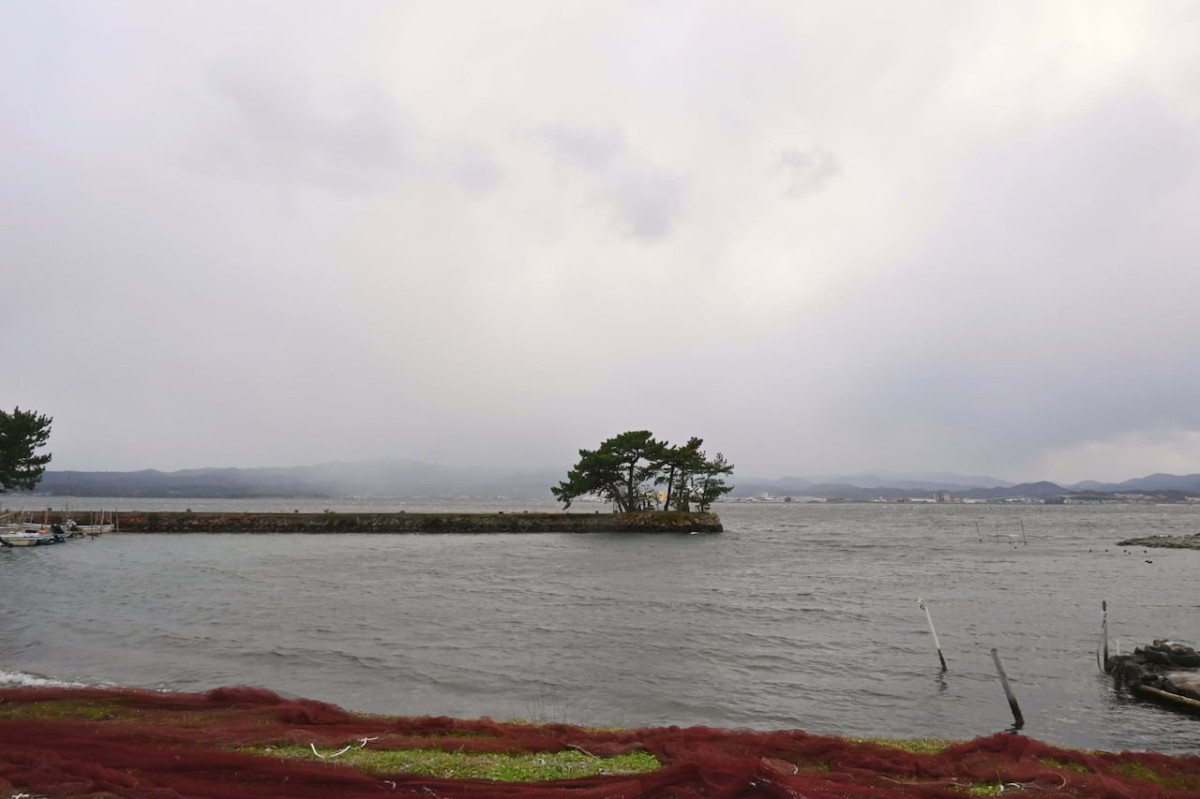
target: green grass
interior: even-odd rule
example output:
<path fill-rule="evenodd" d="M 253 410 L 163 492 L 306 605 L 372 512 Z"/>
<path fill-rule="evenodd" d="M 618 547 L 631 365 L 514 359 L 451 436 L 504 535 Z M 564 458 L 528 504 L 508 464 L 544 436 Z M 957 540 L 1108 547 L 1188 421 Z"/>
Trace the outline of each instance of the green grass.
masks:
<path fill-rule="evenodd" d="M 914 739 L 899 739 L 852 737 L 847 737 L 847 741 L 859 743 L 869 743 L 897 749 L 914 754 L 936 754 L 957 742 L 952 740 L 924 738 Z"/>
<path fill-rule="evenodd" d="M 1090 769 L 1083 765 L 1078 763 L 1071 763 L 1049 758 L 1040 758 L 1038 762 L 1049 768 L 1070 770 L 1079 773 L 1091 773 Z"/>
<path fill-rule="evenodd" d="M 609 758 L 596 757 L 577 750 L 530 754 L 501 754 L 460 751 L 448 752 L 436 749 L 380 750 L 356 747 L 335 758 L 319 759 L 309 747 L 291 745 L 282 747 L 250 747 L 240 751 L 277 757 L 329 762 L 376 774 L 404 772 L 444 778 L 467 779 L 484 779 L 508 782 L 533 782 L 605 775 L 644 773 L 657 770 L 662 764 L 649 753 L 636 752 Z"/>
<path fill-rule="evenodd" d="M 13 719 L 40 719 L 47 720 L 80 719 L 94 721 L 106 721 L 133 717 L 128 711 L 123 711 L 116 703 L 83 701 L 41 701 L 24 703 L 0 704 L 0 718 Z"/>
<path fill-rule="evenodd" d="M 1164 775 L 1149 766 L 1135 762 L 1129 761 L 1116 764 L 1111 768 L 1113 772 L 1124 777 L 1141 780 L 1175 789 L 1188 790 L 1195 790 L 1197 781 L 1187 776 L 1180 776 Z"/>
<path fill-rule="evenodd" d="M 148 712 L 126 707 L 120 701 L 62 700 L 47 700 L 16 703 L 0 702 L 0 719 L 17 720 L 39 720 L 69 722 L 86 721 L 92 722 L 159 723 L 153 711 Z M 191 726 L 204 726 L 220 720 L 220 716 L 212 713 L 196 712 L 185 714 L 170 710 L 170 723 Z"/>

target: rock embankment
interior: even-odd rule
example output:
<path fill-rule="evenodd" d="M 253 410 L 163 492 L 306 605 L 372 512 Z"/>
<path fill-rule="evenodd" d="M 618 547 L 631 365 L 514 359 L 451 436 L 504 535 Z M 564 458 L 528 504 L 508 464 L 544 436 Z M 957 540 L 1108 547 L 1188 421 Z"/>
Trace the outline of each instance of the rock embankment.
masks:
<path fill-rule="evenodd" d="M 1200 549 L 1200 534 L 1194 534 L 1189 536 L 1156 536 L 1133 538 L 1118 542 L 1118 546 L 1138 546 L 1183 549 Z"/>
<path fill-rule="evenodd" d="M 601 532 L 660 533 L 722 532 L 721 520 L 713 513 L 655 512 L 624 514 L 530 513 L 256 513 L 122 511 L 118 520 L 119 532 L 160 533 L 475 533 L 597 533 Z"/>

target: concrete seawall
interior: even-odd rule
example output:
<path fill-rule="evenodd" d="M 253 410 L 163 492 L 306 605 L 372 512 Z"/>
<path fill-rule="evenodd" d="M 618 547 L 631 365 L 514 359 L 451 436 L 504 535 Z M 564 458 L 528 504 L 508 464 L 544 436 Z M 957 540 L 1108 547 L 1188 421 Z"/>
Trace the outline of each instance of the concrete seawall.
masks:
<path fill-rule="evenodd" d="M 649 512 L 626 514 L 527 513 L 280 513 L 162 512 L 122 511 L 117 519 L 118 530 L 123 533 L 382 533 L 525 533 L 548 532 L 591 533 L 602 532 L 661 533 L 722 532 L 721 520 L 713 513 Z M 81 511 L 71 514 L 77 519 L 89 519 L 89 511 Z"/>

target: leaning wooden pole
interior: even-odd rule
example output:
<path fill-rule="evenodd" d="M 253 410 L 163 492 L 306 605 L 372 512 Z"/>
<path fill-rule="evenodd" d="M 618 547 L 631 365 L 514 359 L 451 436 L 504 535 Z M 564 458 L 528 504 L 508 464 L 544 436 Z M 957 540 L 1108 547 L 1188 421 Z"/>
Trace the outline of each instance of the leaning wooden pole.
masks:
<path fill-rule="evenodd" d="M 1009 705 L 1014 717 L 1014 729 L 1021 729 L 1024 725 L 1024 719 L 1018 703 L 1010 684 L 997 650 L 996 648 L 991 648 L 991 654 L 999 674 L 1002 686 L 1005 692 Z"/>
<path fill-rule="evenodd" d="M 929 609 L 923 599 L 918 598 L 918 607 L 925 611 L 929 627 L 943 672 L 948 671 L 947 666 L 930 613 Z"/>
<path fill-rule="evenodd" d="M 1102 645 L 1101 643 L 1102 659 L 1100 665 L 1101 670 L 1107 673 L 1109 670 L 1109 645 L 1108 632 L 1107 603 L 1105 599 L 1102 603 L 1102 628 L 1101 635 Z"/>

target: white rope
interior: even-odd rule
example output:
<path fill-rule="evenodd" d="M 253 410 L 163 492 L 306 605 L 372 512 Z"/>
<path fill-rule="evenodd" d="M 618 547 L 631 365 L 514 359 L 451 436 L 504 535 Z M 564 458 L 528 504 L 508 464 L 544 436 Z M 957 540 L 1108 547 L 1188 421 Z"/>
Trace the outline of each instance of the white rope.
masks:
<path fill-rule="evenodd" d="M 354 745 L 347 745 L 340 750 L 327 755 L 323 754 L 317 750 L 314 743 L 310 742 L 310 748 L 316 756 L 322 759 L 330 759 L 338 757 L 351 749 Z M 378 740 L 378 736 L 358 739 L 359 748 L 365 748 L 367 744 L 372 741 Z"/>
<path fill-rule="evenodd" d="M 329 759 L 337 757 L 343 754 L 347 751 L 352 748 L 351 745 L 346 745 L 343 749 L 328 755 L 321 754 L 316 748 L 314 744 L 310 742 L 310 747 L 315 755 L 323 759 Z"/>

